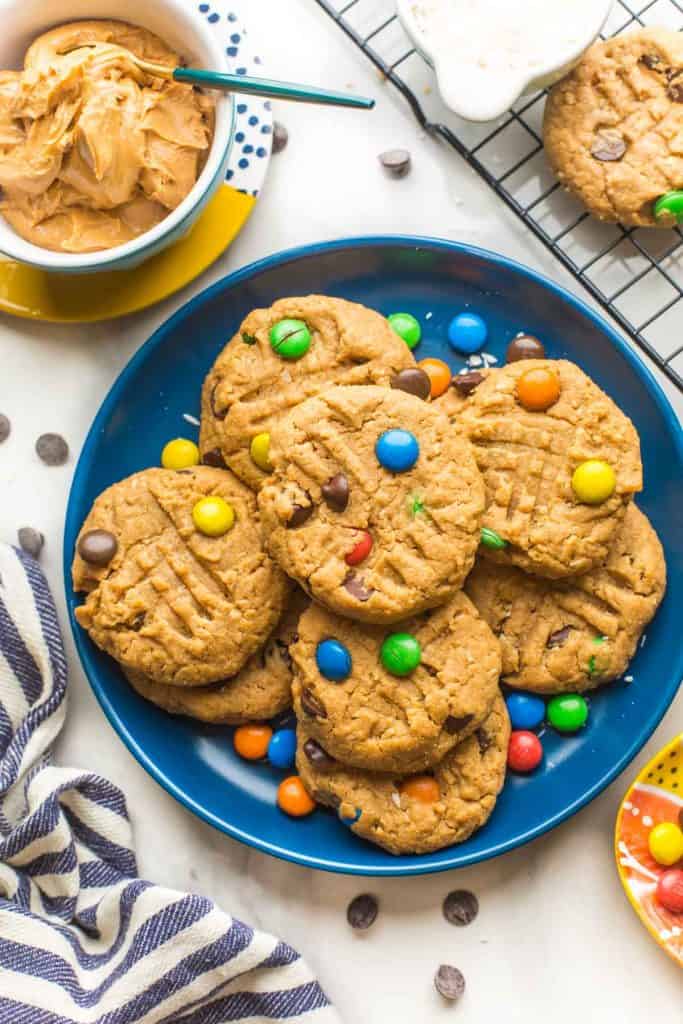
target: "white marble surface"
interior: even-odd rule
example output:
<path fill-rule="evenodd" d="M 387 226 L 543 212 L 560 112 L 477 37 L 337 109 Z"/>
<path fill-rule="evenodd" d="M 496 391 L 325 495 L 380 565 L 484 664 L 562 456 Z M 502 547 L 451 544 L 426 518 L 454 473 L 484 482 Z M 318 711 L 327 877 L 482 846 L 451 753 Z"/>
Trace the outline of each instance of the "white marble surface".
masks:
<path fill-rule="evenodd" d="M 613 820 L 630 771 L 571 821 L 526 848 L 479 867 L 428 878 L 370 881 L 315 873 L 254 853 L 193 819 L 145 774 L 115 735 L 96 705 L 67 635 L 71 666 L 71 708 L 58 759 L 108 774 L 126 791 L 136 830 L 142 873 L 155 881 L 202 892 L 250 922 L 276 932 L 296 945 L 312 963 L 347 1024 L 436 1022 L 450 1015 L 476 1022 L 573 1024 L 578 1017 L 607 1024 L 640 1024 L 645 1020 L 669 1023 L 681 1019 L 681 972 L 650 941 L 628 906 L 616 878 L 611 850 Z M 44 560 L 66 626 L 60 567 L 64 506 L 75 461 L 86 430 L 111 382 L 142 341 L 185 299 L 231 269 L 286 246 L 353 233 L 414 232 L 471 241 L 518 258 L 563 281 L 563 272 L 455 155 L 421 137 L 403 104 L 381 83 L 310 0 L 251 0 L 254 28 L 263 34 L 263 51 L 270 72 L 375 94 L 380 102 L 372 117 L 293 106 L 277 111 L 290 130 L 290 147 L 273 161 L 266 190 L 250 225 L 223 260 L 196 285 L 151 311 L 120 322 L 78 328 L 33 324 L 5 317 L 0 320 L 0 410 L 12 418 L 13 436 L 0 450 L 0 540 L 15 541 L 17 527 L 31 524 L 46 533 Z M 440 903 L 447 890 L 457 887 L 473 888 L 482 901 L 479 919 L 467 929 L 450 928 L 441 918 Z M 344 911 L 349 898 L 367 889 L 381 898 L 381 917 L 370 933 L 359 937 L 347 928 Z M 440 962 L 453 962 L 465 972 L 469 989 L 457 1010 L 441 1003 L 432 988 L 433 971 Z M 51 429 L 65 434 L 73 455 L 65 468 L 47 469 L 32 451 L 36 436 Z M 382 149 L 403 145 L 413 149 L 415 169 L 407 179 L 385 180 L 375 158 Z M 683 694 L 679 696 L 636 765 L 683 727 Z"/>

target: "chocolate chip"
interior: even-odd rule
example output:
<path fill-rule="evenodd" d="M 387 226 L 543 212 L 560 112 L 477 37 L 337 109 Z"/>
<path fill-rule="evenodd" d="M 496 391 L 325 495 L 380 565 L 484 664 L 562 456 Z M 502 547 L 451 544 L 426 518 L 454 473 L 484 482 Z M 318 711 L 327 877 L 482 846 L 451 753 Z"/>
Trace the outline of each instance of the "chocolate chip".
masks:
<path fill-rule="evenodd" d="M 139 632 L 144 624 L 146 617 L 146 612 L 139 612 L 133 619 L 129 624 L 129 629 L 135 632 Z"/>
<path fill-rule="evenodd" d="M 491 740 L 489 736 L 483 728 L 479 728 L 475 733 L 479 746 L 481 756 L 491 747 Z"/>
<path fill-rule="evenodd" d="M 683 103 L 683 83 L 675 81 L 670 83 L 667 90 L 668 97 L 674 102 L 679 103 Z"/>
<path fill-rule="evenodd" d="M 653 70 L 657 69 L 657 67 L 661 62 L 661 58 L 654 54 L 645 54 L 640 57 L 640 62 L 642 62 L 648 69 Z"/>
<path fill-rule="evenodd" d="M 605 130 L 596 133 L 591 149 L 591 153 L 594 158 L 603 162 L 612 162 L 621 160 L 625 153 L 627 148 L 626 144 L 622 136 L 618 132 L 611 130 Z"/>
<path fill-rule="evenodd" d="M 245 331 L 241 331 L 241 338 L 244 343 L 250 346 L 256 345 L 257 341 L 257 337 Z"/>
<path fill-rule="evenodd" d="M 118 544 L 116 537 L 108 531 L 97 529 L 84 533 L 78 542 L 77 550 L 82 559 L 90 564 L 99 566 L 108 564 L 117 552 Z"/>
<path fill-rule="evenodd" d="M 451 384 L 462 396 L 466 397 L 473 393 L 479 385 L 484 379 L 484 375 L 477 371 L 472 371 L 463 374 L 455 375 L 452 379 Z"/>
<path fill-rule="evenodd" d="M 361 602 L 367 602 L 375 590 L 365 588 L 364 581 L 361 577 L 357 577 L 354 573 L 350 573 L 342 584 L 349 594 Z"/>
<path fill-rule="evenodd" d="M 62 465 L 67 461 L 69 454 L 69 449 L 67 444 L 62 436 L 54 433 L 47 433 L 40 436 L 36 442 L 35 447 L 36 452 L 40 459 L 48 466 L 58 466 Z"/>
<path fill-rule="evenodd" d="M 400 390 L 424 400 L 430 396 L 431 390 L 431 384 L 430 379 L 426 372 L 419 368 L 415 367 L 402 370 L 391 379 L 390 384 L 391 388 Z"/>
<path fill-rule="evenodd" d="M 335 759 L 328 754 L 314 739 L 308 739 L 303 746 L 303 750 L 311 765 L 318 770 L 326 771 L 333 767 L 336 763 Z M 303 702 L 303 694 L 302 696 L 302 704 Z"/>
<path fill-rule="evenodd" d="M 435 975 L 434 982 L 437 992 L 446 999 L 450 1001 L 458 1000 L 464 994 L 465 988 L 465 979 L 461 972 L 455 967 L 448 965 L 441 965 L 438 969 Z"/>
<path fill-rule="evenodd" d="M 464 926 L 470 924 L 477 916 L 479 909 L 478 899 L 472 892 L 465 890 L 454 890 L 447 895 L 442 906 L 443 916 L 449 923 L 458 926 Z"/>
<path fill-rule="evenodd" d="M 309 519 L 313 512 L 313 506 L 311 505 L 303 506 L 299 504 L 294 504 L 290 517 L 286 524 L 286 529 L 291 529 L 299 527 Z"/>
<path fill-rule="evenodd" d="M 329 508 L 336 512 L 341 513 L 346 509 L 349 499 L 349 486 L 347 477 L 342 473 L 338 473 L 329 479 L 321 488 L 322 494 L 325 501 Z"/>
<path fill-rule="evenodd" d="M 473 714 L 468 714 L 460 717 L 457 717 L 449 715 L 444 722 L 444 728 L 447 733 L 451 735 L 454 735 L 462 731 L 473 719 Z"/>
<path fill-rule="evenodd" d="M 563 645 L 568 638 L 572 628 L 571 626 L 566 626 L 550 634 L 546 642 L 546 647 L 550 649 L 560 647 Z"/>
<path fill-rule="evenodd" d="M 34 558 L 38 559 L 44 545 L 44 537 L 42 533 L 30 527 L 23 527 L 18 530 L 18 539 L 21 549 Z"/>
<path fill-rule="evenodd" d="M 321 701 L 314 695 L 310 689 L 304 688 L 301 694 L 301 705 L 306 714 L 313 717 L 327 718 L 327 712 Z"/>
<path fill-rule="evenodd" d="M 347 907 L 347 920 L 350 926 L 356 930 L 366 930 L 372 926 L 378 915 L 379 906 L 376 898 L 370 894 L 363 894 L 354 898 Z"/>
<path fill-rule="evenodd" d="M 389 175 L 396 178 L 401 178 L 407 175 L 411 168 L 411 156 L 409 151 L 404 149 L 394 149 L 383 152 L 379 156 L 379 160 L 382 166 Z"/>
<path fill-rule="evenodd" d="M 541 341 L 534 336 L 522 334 L 512 340 L 507 349 L 506 356 L 507 363 L 530 359 L 545 359 L 545 349 Z"/>
<path fill-rule="evenodd" d="M 216 391 L 222 381 L 216 381 L 211 389 L 209 400 L 214 417 L 219 420 L 224 420 L 227 415 L 229 407 L 221 410 L 217 408 L 216 401 Z"/>
<path fill-rule="evenodd" d="M 286 127 L 279 121 L 275 120 L 273 124 L 272 153 L 276 154 L 282 151 L 287 145 L 289 136 Z"/>
<path fill-rule="evenodd" d="M 10 421 L 6 415 L 0 413 L 0 443 L 4 442 L 9 436 L 11 432 L 11 426 Z"/>
<path fill-rule="evenodd" d="M 219 448 L 215 448 L 204 453 L 201 458 L 202 464 L 208 466 L 216 468 L 227 468 L 222 452 Z"/>

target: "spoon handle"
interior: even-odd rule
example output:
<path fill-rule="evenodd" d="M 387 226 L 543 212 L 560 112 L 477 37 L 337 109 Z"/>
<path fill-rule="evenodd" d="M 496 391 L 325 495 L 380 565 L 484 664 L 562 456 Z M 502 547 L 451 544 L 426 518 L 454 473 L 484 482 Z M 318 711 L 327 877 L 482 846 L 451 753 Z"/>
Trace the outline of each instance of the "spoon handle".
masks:
<path fill-rule="evenodd" d="M 375 106 L 375 100 L 346 93 L 339 93 L 312 87 L 257 78 L 215 72 L 201 69 L 178 68 L 173 71 L 173 77 L 176 81 L 220 90 L 280 99 L 370 110 Z"/>

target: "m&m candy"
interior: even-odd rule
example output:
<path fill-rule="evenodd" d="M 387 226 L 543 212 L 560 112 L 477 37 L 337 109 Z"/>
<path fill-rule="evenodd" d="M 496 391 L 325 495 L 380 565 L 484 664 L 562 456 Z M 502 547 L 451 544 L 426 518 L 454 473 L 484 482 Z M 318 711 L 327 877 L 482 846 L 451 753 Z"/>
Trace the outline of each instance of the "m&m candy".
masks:
<path fill-rule="evenodd" d="M 544 367 L 535 367 L 522 374 L 517 380 L 516 389 L 517 398 L 521 406 L 528 411 L 540 412 L 545 411 L 555 404 L 560 397 L 561 387 L 558 375 L 551 370 Z"/>
<path fill-rule="evenodd" d="M 233 507 L 220 496 L 209 496 L 202 499 L 195 504 L 192 511 L 192 517 L 194 524 L 198 531 L 208 536 L 215 537 L 221 536 L 228 532 L 234 525 L 235 515 Z"/>
<path fill-rule="evenodd" d="M 421 339 L 422 333 L 421 327 L 419 322 L 412 314 L 399 312 L 392 314 L 387 318 L 389 323 L 392 328 L 406 343 L 410 349 L 414 349 Z"/>
<path fill-rule="evenodd" d="M 680 223 L 683 219 L 683 191 L 670 191 L 657 199 L 654 206 L 654 216 L 657 221 L 663 221 Z"/>
<path fill-rule="evenodd" d="M 396 633 L 390 635 L 383 641 L 380 651 L 380 660 L 385 669 L 393 675 L 400 677 L 407 676 L 419 666 L 421 659 L 421 648 L 417 639 L 409 633 Z"/>
<path fill-rule="evenodd" d="M 277 804 L 282 811 L 293 817 L 302 817 L 312 813 L 316 805 L 307 792 L 299 776 L 290 776 L 281 782 L 277 791 Z"/>
<path fill-rule="evenodd" d="M 279 768 L 290 768 L 294 766 L 297 745 L 295 729 L 289 728 L 279 729 L 273 733 L 268 744 L 267 751 L 267 755 L 268 759 L 273 766 Z"/>
<path fill-rule="evenodd" d="M 344 680 L 352 673 L 352 657 L 345 645 L 333 638 L 328 638 L 318 644 L 316 650 L 316 662 L 318 670 L 323 677 L 334 682 L 340 682 Z"/>
<path fill-rule="evenodd" d="M 419 445 L 414 435 L 408 431 L 401 429 L 392 429 L 383 433 L 378 439 L 375 446 L 375 450 L 378 461 L 386 469 L 393 473 L 399 473 L 408 471 L 415 465 L 419 456 Z"/>
<path fill-rule="evenodd" d="M 236 729 L 233 738 L 234 750 L 243 758 L 247 760 L 260 760 L 266 757 L 273 732 L 271 726 L 256 724 L 247 724 Z"/>
<path fill-rule="evenodd" d="M 659 903 L 668 911 L 675 914 L 683 914 L 683 870 L 677 869 L 672 869 L 664 872 L 659 878 L 656 889 L 656 897 Z"/>
<path fill-rule="evenodd" d="M 401 782 L 399 786 L 399 791 L 401 795 L 418 801 L 422 803 L 429 804 L 436 802 L 439 798 L 440 794 L 440 789 L 437 781 L 433 776 L 425 775 L 418 775 L 406 779 Z"/>
<path fill-rule="evenodd" d="M 613 469 L 609 464 L 601 460 L 591 459 L 580 464 L 574 472 L 571 481 L 574 494 L 579 501 L 586 504 L 601 504 L 612 496 L 616 487 L 616 477 Z"/>
<path fill-rule="evenodd" d="M 508 542 L 501 537 L 497 532 L 489 528 L 483 527 L 481 530 L 480 543 L 491 550 L 503 550 L 508 547 Z"/>
<path fill-rule="evenodd" d="M 541 762 L 543 754 L 543 749 L 539 739 L 534 733 L 524 730 L 511 732 L 508 750 L 508 766 L 512 771 L 520 773 L 529 773 L 535 770 Z"/>
<path fill-rule="evenodd" d="M 546 711 L 545 702 L 540 698 L 530 694 L 520 693 L 514 693 L 506 696 L 506 704 L 513 729 L 522 730 L 531 730 L 541 725 L 544 720 Z"/>
<path fill-rule="evenodd" d="M 346 554 L 345 559 L 346 563 L 350 566 L 355 566 L 360 564 L 367 558 L 371 551 L 373 546 L 373 539 L 371 534 L 367 531 L 361 531 L 360 537 L 352 549 Z"/>
<path fill-rule="evenodd" d="M 269 459 L 270 441 L 270 434 L 267 432 L 263 432 L 254 436 L 250 443 L 250 456 L 255 465 L 265 472 L 269 472 L 273 469 Z"/>
<path fill-rule="evenodd" d="M 164 468 L 174 470 L 182 470 L 199 464 L 200 458 L 199 450 L 196 444 L 190 440 L 183 438 L 176 438 L 165 445 L 162 451 L 161 458 L 161 463 Z"/>
<path fill-rule="evenodd" d="M 670 822 L 663 822 L 654 826 L 651 830 L 648 837 L 648 845 L 651 855 L 658 864 L 669 867 L 675 864 L 683 858 L 683 831 L 677 824 Z"/>
<path fill-rule="evenodd" d="M 425 358 L 418 363 L 419 368 L 426 373 L 429 378 L 430 384 L 430 394 L 433 399 L 439 397 L 445 393 L 449 387 L 452 375 L 451 370 L 447 363 L 440 359 L 436 358 Z"/>
<path fill-rule="evenodd" d="M 360 808 L 356 808 L 350 813 L 346 813 L 346 808 L 340 807 L 338 814 L 340 822 L 348 827 L 350 827 L 356 823 L 362 817 L 362 811 Z"/>
<path fill-rule="evenodd" d="M 576 732 L 585 725 L 588 717 L 588 707 L 584 698 L 578 694 L 562 694 L 551 699 L 548 704 L 547 711 L 548 720 L 553 727 L 559 731 L 565 733 Z"/>
<path fill-rule="evenodd" d="M 285 319 L 275 324 L 270 330 L 269 335 L 270 345 L 274 352 L 282 358 L 288 360 L 297 360 L 306 354 L 310 347 L 312 338 L 309 328 L 304 321 L 293 319 Z"/>
<path fill-rule="evenodd" d="M 518 334 L 509 344 L 506 353 L 506 361 L 509 363 L 531 359 L 541 359 L 545 358 L 545 349 L 541 341 L 533 335 Z"/>
<path fill-rule="evenodd" d="M 478 314 L 467 312 L 463 312 L 453 318 L 448 328 L 448 341 L 452 348 L 459 352 L 467 354 L 478 352 L 484 345 L 487 339 L 488 331 L 485 321 Z"/>

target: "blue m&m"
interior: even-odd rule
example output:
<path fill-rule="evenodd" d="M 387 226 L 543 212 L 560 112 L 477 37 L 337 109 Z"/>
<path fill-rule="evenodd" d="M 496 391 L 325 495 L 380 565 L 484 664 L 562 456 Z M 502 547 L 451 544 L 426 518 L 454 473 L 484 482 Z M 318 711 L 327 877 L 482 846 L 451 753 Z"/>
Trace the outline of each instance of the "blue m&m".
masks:
<path fill-rule="evenodd" d="M 453 318 L 448 329 L 448 341 L 452 348 L 459 352 L 469 354 L 477 352 L 483 347 L 487 339 L 488 331 L 485 321 L 475 313 L 463 312 Z"/>
<path fill-rule="evenodd" d="M 335 682 L 343 681 L 350 675 L 352 668 L 352 659 L 349 650 L 336 639 L 326 639 L 318 644 L 316 650 L 316 664 L 321 675 L 328 680 Z"/>
<path fill-rule="evenodd" d="M 383 433 L 378 439 L 375 446 L 375 453 L 381 466 L 393 473 L 400 473 L 410 470 L 418 460 L 419 454 L 419 444 L 414 435 L 408 431 L 401 429 L 392 429 Z"/>
<path fill-rule="evenodd" d="M 506 703 L 512 726 L 516 730 L 533 730 L 542 724 L 545 718 L 546 709 L 545 702 L 539 697 L 523 693 L 514 693 L 506 696 Z"/>
<path fill-rule="evenodd" d="M 296 748 L 297 743 L 296 738 L 296 730 L 288 728 L 278 730 L 274 732 L 269 742 L 267 750 L 267 755 L 268 759 L 273 766 L 278 768 L 287 769 L 293 767 L 295 762 Z"/>

